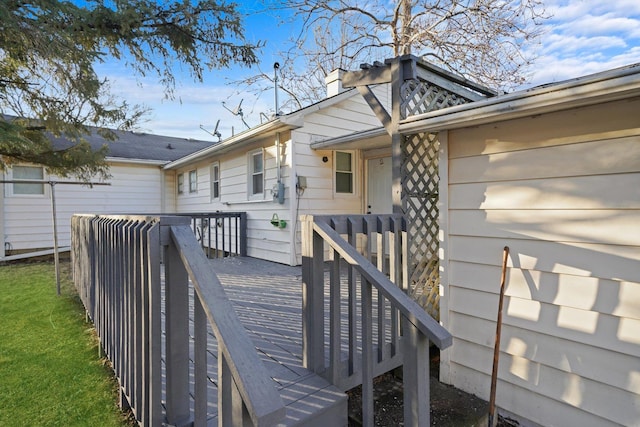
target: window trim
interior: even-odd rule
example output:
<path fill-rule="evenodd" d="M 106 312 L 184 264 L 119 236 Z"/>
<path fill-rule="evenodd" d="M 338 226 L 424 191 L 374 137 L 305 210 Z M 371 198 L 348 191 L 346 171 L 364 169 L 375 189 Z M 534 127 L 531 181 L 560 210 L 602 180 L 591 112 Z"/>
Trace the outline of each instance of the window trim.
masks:
<path fill-rule="evenodd" d="M 265 195 L 265 161 L 264 148 L 259 149 L 250 151 L 247 155 L 247 195 L 249 200 L 260 200 L 264 199 Z M 256 175 L 262 175 L 262 192 L 255 192 L 253 183 Z M 258 174 L 254 170 L 254 156 L 259 155 L 261 156 L 261 165 L 262 169 Z"/>
<path fill-rule="evenodd" d="M 181 173 L 177 175 L 177 182 L 176 180 L 177 188 L 177 194 L 184 194 L 184 173 Z"/>
<path fill-rule="evenodd" d="M 190 194 L 195 193 L 197 193 L 198 189 L 198 178 L 197 169 L 193 169 L 188 172 L 189 184 L 189 192 Z M 194 181 L 191 177 L 195 177 Z"/>
<path fill-rule="evenodd" d="M 356 187 L 357 189 L 356 176 L 356 152 L 352 150 L 335 150 L 333 153 L 333 185 L 334 195 L 339 196 L 352 196 L 357 194 Z M 338 191 L 338 183 L 337 174 L 340 173 L 351 173 L 351 192 L 346 192 Z M 342 170 L 338 170 L 337 165 L 337 159 L 338 153 L 346 153 L 350 155 L 351 159 L 351 171 Z"/>
<path fill-rule="evenodd" d="M 48 190 L 47 186 L 43 183 L 37 182 L 32 183 L 34 184 L 25 184 L 13 183 L 8 186 L 8 195 L 17 197 L 36 198 L 40 198 L 44 197 L 48 195 Z M 44 181 L 46 178 L 46 172 L 43 166 L 26 164 L 20 164 L 14 165 L 10 168 L 10 179 L 12 180 L 16 179 L 25 180 L 31 180 L 28 178 L 15 178 L 14 172 L 16 167 L 38 169 L 41 171 L 42 177 L 32 179 L 35 181 Z M 15 185 L 38 185 L 42 187 L 42 192 L 36 193 L 23 193 L 15 191 Z"/>
<path fill-rule="evenodd" d="M 221 187 L 221 176 L 220 161 L 215 161 L 210 166 L 210 201 L 218 201 L 221 199 L 221 195 L 220 191 Z M 215 193 L 216 186 L 215 185 L 217 182 L 217 196 Z M 215 172 L 217 168 L 217 180 Z"/>

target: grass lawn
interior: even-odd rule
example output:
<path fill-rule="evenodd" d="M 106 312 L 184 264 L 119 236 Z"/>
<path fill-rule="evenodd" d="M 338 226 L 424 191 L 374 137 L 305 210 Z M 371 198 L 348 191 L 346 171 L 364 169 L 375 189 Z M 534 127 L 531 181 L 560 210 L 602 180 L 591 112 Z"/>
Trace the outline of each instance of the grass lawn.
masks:
<path fill-rule="evenodd" d="M 133 425 L 117 406 L 117 386 L 111 370 L 104 360 L 98 358 L 97 342 L 91 325 L 85 322 L 84 310 L 66 272 L 62 274 L 62 295 L 57 297 L 53 263 L 0 265 L 0 426 L 128 426 Z"/>

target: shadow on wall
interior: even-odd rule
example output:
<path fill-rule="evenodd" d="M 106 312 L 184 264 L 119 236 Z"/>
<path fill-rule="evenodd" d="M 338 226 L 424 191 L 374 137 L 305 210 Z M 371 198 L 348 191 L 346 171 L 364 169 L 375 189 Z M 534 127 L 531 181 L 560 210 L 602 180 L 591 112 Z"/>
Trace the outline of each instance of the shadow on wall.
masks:
<path fill-rule="evenodd" d="M 449 196 L 450 322 L 456 339 L 451 355 L 454 383 L 464 382 L 468 367 L 485 375 L 471 387 L 488 388 L 499 292 L 501 251 L 506 244 L 510 247 L 509 266 L 503 323 L 497 406 L 540 423 L 577 422 L 581 425 L 636 424 L 640 418 L 640 251 L 640 190 L 637 184 L 640 162 L 628 153 L 640 152 L 637 139 L 622 138 L 575 144 L 527 147 L 517 142 L 484 139 L 473 148 L 459 146 L 450 151 Z"/>

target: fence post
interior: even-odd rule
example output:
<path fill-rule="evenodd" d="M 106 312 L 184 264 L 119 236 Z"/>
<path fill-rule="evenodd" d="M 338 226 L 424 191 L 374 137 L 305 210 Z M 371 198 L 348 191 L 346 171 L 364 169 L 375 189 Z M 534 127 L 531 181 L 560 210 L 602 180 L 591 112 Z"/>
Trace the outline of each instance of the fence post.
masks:
<path fill-rule="evenodd" d="M 167 423 L 174 426 L 185 426 L 191 423 L 189 395 L 189 339 L 188 274 L 180 258 L 179 252 L 171 238 L 165 243 L 165 284 L 166 316 L 165 320 L 166 340 L 166 399 Z"/>

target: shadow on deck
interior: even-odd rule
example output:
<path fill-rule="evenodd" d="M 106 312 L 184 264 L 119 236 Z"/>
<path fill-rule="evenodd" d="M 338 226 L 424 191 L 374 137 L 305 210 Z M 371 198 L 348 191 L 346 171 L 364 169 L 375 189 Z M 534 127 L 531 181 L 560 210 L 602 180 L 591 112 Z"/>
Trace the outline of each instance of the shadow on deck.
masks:
<path fill-rule="evenodd" d="M 255 346 L 261 359 L 280 393 L 286 408 L 286 417 L 280 425 L 338 426 L 347 424 L 347 396 L 324 379 L 303 367 L 302 358 L 302 300 L 301 267 L 293 267 L 247 257 L 234 257 L 210 260 L 237 314 Z M 209 326 L 208 352 L 208 425 L 218 426 L 217 383 L 217 342 Z M 190 343 L 193 347 L 193 322 L 190 321 Z M 165 400 L 165 387 L 163 383 L 163 403 Z M 193 365 L 189 371 L 193 381 Z M 191 319 L 193 319 L 193 307 L 190 307 Z"/>

